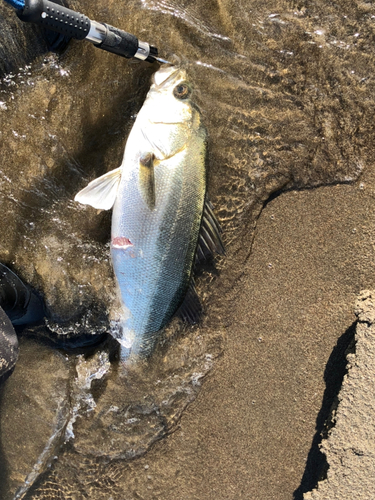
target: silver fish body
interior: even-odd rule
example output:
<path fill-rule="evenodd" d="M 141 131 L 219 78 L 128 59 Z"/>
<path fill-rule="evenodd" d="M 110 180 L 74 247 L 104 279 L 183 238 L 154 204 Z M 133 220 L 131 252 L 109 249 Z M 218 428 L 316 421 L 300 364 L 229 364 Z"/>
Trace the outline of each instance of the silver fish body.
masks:
<path fill-rule="evenodd" d="M 133 352 L 147 352 L 152 346 L 156 333 L 167 324 L 184 298 L 189 284 L 200 228 L 206 188 L 205 178 L 206 132 L 201 123 L 200 114 L 188 99 L 179 99 L 173 96 L 173 89 L 186 82 L 186 75 L 181 71 L 168 68 L 166 74 L 157 75 L 127 141 L 117 197 L 113 208 L 111 252 L 114 270 L 121 294 L 124 311 L 119 340 L 127 347 L 131 347 Z M 141 160 L 152 157 L 153 180 L 149 180 Z M 154 182 L 154 200 L 147 196 L 147 184 Z M 167 75 L 166 81 L 161 78 Z M 159 78 L 163 82 L 158 85 Z"/>
<path fill-rule="evenodd" d="M 191 100 L 192 91 L 184 70 L 169 66 L 160 69 L 153 77 L 152 85 L 127 140 L 123 162 L 120 168 L 92 182 L 75 197 L 77 201 L 99 208 L 113 208 L 111 239 L 111 252 L 114 270 L 121 298 L 122 310 L 113 323 L 112 335 L 133 354 L 146 354 L 151 350 L 160 329 L 168 323 L 182 302 L 188 289 L 195 257 L 205 203 L 206 181 L 205 169 L 206 155 L 206 131 L 201 121 L 201 114 Z"/>

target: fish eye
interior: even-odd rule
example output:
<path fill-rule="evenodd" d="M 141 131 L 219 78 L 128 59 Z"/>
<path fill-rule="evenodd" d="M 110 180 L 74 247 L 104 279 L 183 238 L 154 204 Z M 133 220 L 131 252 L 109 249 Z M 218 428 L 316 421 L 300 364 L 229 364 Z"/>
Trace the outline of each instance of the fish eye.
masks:
<path fill-rule="evenodd" d="M 189 97 L 191 93 L 191 90 L 189 86 L 185 83 L 180 83 L 175 87 L 173 91 L 173 95 L 178 99 L 182 99 L 181 100 L 185 99 Z"/>

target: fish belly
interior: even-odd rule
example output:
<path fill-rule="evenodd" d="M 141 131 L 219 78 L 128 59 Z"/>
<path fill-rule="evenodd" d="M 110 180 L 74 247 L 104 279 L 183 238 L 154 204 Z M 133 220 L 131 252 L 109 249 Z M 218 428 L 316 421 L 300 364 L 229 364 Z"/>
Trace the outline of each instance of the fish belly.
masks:
<path fill-rule="evenodd" d="M 111 252 L 114 270 L 121 295 L 123 310 L 120 334 L 125 345 L 134 351 L 142 352 L 152 348 L 157 332 L 168 323 L 183 300 L 189 283 L 200 227 L 205 195 L 205 143 L 200 137 L 189 142 L 183 150 L 172 157 L 155 165 L 155 207 L 151 210 L 145 203 L 139 191 L 139 169 L 136 163 L 123 176 L 113 211 Z"/>

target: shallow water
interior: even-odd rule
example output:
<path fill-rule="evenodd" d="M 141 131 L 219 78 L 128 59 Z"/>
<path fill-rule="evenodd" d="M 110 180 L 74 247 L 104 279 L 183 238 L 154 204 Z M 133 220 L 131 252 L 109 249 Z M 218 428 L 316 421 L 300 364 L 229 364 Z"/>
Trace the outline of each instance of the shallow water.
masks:
<path fill-rule="evenodd" d="M 340 2 L 340 9 L 325 2 L 272 2 L 240 1 L 184 2 L 136 0 L 125 3 L 73 1 L 69 5 L 92 18 L 124 29 L 157 46 L 162 57 L 180 56 L 188 67 L 209 136 L 208 191 L 223 229 L 227 255 L 199 277 L 197 287 L 207 312 L 201 325 L 190 329 L 173 320 L 151 361 L 130 369 L 123 367 L 118 345 L 103 336 L 108 329 L 107 310 L 113 299 L 113 279 L 109 256 L 110 214 L 74 204 L 73 197 L 88 181 L 120 165 L 126 137 L 143 102 L 155 65 L 124 60 L 94 48 L 90 43 L 72 41 L 64 54 L 48 54 L 39 32 L 14 21 L 11 9 L 3 6 L 5 40 L 17 32 L 17 45 L 8 51 L 5 43 L 0 49 L 5 54 L 0 92 L 1 148 L 0 185 L 3 217 L 1 222 L 0 261 L 6 263 L 43 296 L 47 309 L 46 325 L 21 332 L 25 354 L 2 389 L 0 438 L 4 467 L 1 498 L 11 499 L 19 487 L 19 499 L 52 462 L 52 469 L 36 486 L 30 498 L 55 498 L 59 489 L 78 498 L 101 498 L 101 492 L 89 493 L 91 476 L 100 469 L 103 478 L 102 491 L 111 492 L 113 479 L 126 465 L 126 461 L 145 452 L 151 444 L 173 430 L 186 406 L 196 397 L 202 380 L 222 353 L 227 328 L 235 326 L 228 294 L 240 277 L 252 247 L 253 230 L 264 203 L 281 190 L 353 182 L 373 160 L 374 63 L 372 53 L 374 6 L 365 2 Z M 43 410 L 51 409 L 45 425 L 30 440 L 28 430 L 35 397 Z M 64 381 L 57 390 L 49 376 L 56 357 L 61 361 Z M 99 347 L 71 352 L 65 348 L 98 340 Z M 12 434 L 21 436 L 27 453 L 3 438 Z M 21 419 L 8 418 L 22 391 Z M 29 370 L 29 380 L 38 377 L 39 386 L 23 387 L 22 376 Z M 46 365 L 32 354 L 37 346 L 45 353 Z M 49 408 L 51 393 L 62 405 Z M 12 476 L 14 462 L 19 463 L 19 471 Z M 66 478 L 76 477 L 66 487 Z"/>

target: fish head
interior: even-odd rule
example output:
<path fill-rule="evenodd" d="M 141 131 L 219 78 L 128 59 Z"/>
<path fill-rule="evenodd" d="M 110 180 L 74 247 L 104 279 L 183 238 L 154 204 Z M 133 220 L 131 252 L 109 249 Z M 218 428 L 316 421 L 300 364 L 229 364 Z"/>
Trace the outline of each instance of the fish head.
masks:
<path fill-rule="evenodd" d="M 192 86 L 188 79 L 186 71 L 182 68 L 176 66 L 164 65 L 152 76 L 152 84 L 147 99 L 149 120 L 154 123 L 175 124 L 185 124 L 194 122 L 197 111 L 191 99 L 193 92 Z"/>

